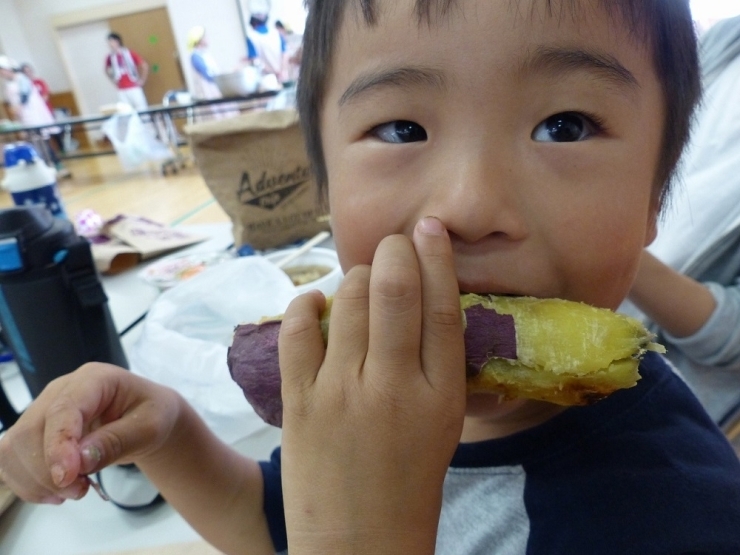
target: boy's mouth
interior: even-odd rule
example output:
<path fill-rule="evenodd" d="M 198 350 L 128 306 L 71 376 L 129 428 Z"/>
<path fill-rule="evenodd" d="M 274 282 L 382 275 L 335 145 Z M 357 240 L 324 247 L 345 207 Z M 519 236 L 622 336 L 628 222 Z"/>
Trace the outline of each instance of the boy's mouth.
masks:
<path fill-rule="evenodd" d="M 495 296 L 499 297 L 504 296 L 511 297 L 534 296 L 540 296 L 524 290 L 511 284 L 499 281 L 475 279 L 465 279 L 458 275 L 458 287 L 460 295 L 469 294 L 474 294 L 482 296 Z"/>
<path fill-rule="evenodd" d="M 532 296 L 520 292 L 486 291 L 485 292 L 481 291 L 464 290 L 460 289 L 459 292 L 461 296 L 468 294 L 473 294 L 481 296 L 509 297 L 517 297 Z"/>

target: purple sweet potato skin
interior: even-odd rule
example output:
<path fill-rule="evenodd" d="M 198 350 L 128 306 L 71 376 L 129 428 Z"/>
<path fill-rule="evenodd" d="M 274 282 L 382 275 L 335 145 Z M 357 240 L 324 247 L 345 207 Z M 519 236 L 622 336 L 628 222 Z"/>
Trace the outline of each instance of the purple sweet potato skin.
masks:
<path fill-rule="evenodd" d="M 232 378 L 242 389 L 247 400 L 252 406 L 257 414 L 267 423 L 278 427 L 282 426 L 281 380 L 278 357 L 278 337 L 281 321 L 269 321 L 264 323 L 239 325 L 235 330 L 233 342 L 228 353 L 228 365 Z"/>
<path fill-rule="evenodd" d="M 278 338 L 281 321 L 273 320 L 258 324 L 244 324 L 236 327 L 232 344 L 228 353 L 228 365 L 232 378 L 242 389 L 247 400 L 252 406 L 257 414 L 267 423 L 278 427 L 282 427 L 282 415 L 281 382 L 278 352 Z M 466 354 L 466 370 L 468 377 L 476 376 L 488 360 L 494 356 L 512 359 L 517 359 L 515 323 L 511 315 L 499 314 L 491 309 L 486 309 L 478 304 L 465 309 L 466 327 L 464 339 Z"/>
<path fill-rule="evenodd" d="M 477 376 L 486 362 L 493 356 L 516 360 L 517 356 L 515 324 L 513 316 L 505 314 L 499 314 L 491 309 L 487 309 L 480 305 L 473 305 L 465 310 L 466 324 L 464 337 L 466 358 L 466 370 L 469 377 Z"/>

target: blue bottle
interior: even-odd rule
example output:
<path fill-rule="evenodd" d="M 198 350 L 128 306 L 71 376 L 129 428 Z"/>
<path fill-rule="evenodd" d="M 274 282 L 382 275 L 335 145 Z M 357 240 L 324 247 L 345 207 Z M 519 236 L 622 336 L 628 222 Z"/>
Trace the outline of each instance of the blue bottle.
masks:
<path fill-rule="evenodd" d="M 38 155 L 33 147 L 27 143 L 20 142 L 6 145 L 4 149 L 5 176 L 1 185 L 10 192 L 16 206 L 44 205 L 55 217 L 67 218 L 56 182 L 56 171 L 48 166 Z"/>

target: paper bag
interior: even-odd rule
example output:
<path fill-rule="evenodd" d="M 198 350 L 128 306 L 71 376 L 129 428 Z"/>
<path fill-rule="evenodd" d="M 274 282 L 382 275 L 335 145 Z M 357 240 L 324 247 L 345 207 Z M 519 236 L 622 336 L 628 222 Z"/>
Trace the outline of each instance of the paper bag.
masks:
<path fill-rule="evenodd" d="M 281 247 L 329 228 L 325 211 L 321 205 L 316 184 L 310 172 L 308 159 L 295 110 L 252 111 L 230 119 L 193 124 L 185 127 L 196 162 L 207 185 L 222 208 L 232 219 L 236 246 L 248 244 L 257 249 Z"/>
<path fill-rule="evenodd" d="M 140 217 L 124 215 L 119 215 L 105 223 L 98 235 L 90 238 L 93 257 L 98 271 L 105 274 L 114 274 L 136 265 L 141 261 L 206 240 L 205 236 L 170 228 L 159 223 Z"/>

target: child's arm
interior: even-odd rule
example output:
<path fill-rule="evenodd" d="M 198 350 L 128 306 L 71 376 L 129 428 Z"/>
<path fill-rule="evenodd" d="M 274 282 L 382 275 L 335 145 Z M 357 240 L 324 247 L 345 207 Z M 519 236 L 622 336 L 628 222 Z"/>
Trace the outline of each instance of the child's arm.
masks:
<path fill-rule="evenodd" d="M 707 322 L 716 307 L 716 302 L 710 291 L 702 284 L 670 268 L 647 251 L 643 251 L 641 262 L 633 285 L 629 295 L 631 301 L 660 327 L 675 337 L 686 337 L 694 334 Z"/>
<path fill-rule="evenodd" d="M 333 301 L 332 320 L 326 353 L 318 323 L 324 300 L 319 293 L 302 296 L 291 304 L 282 323 L 279 344 L 284 408 L 282 463 L 286 524 L 291 555 L 349 553 L 357 554 L 402 553 L 409 555 L 434 553 L 441 504 L 442 486 L 449 462 L 460 439 L 466 401 L 463 334 L 458 287 L 449 239 L 439 220 L 427 218 L 416 227 L 413 243 L 403 236 L 390 236 L 380 243 L 371 266 L 357 266 L 349 270 Z"/>
<path fill-rule="evenodd" d="M 113 366 L 101 364 L 90 364 L 49 384 L 0 442 L 0 478 L 23 499 L 35 502 L 60 503 L 65 499 L 76 499 L 85 495 L 90 484 L 85 476 L 113 463 L 134 462 L 148 476 L 163 495 L 208 541 L 227 553 L 274 553 L 262 508 L 262 477 L 257 463 L 241 456 L 219 441 L 208 429 L 189 405 L 175 392 Z"/>

